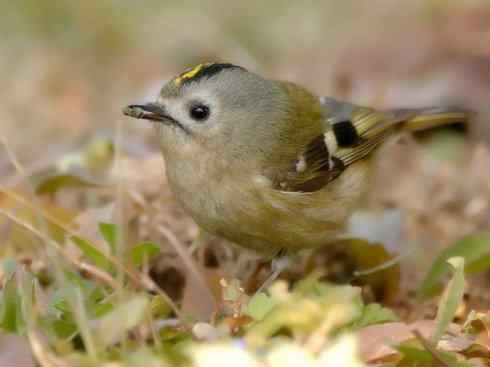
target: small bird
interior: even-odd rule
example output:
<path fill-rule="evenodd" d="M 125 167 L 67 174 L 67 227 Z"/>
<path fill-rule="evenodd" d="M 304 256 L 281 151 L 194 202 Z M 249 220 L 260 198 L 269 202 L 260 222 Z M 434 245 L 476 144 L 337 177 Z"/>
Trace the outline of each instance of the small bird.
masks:
<path fill-rule="evenodd" d="M 170 187 L 180 203 L 202 229 L 212 234 L 223 237 L 239 245 L 272 257 L 285 250 L 289 252 L 334 243 L 344 236 L 344 225 L 369 188 L 369 177 L 373 167 L 373 154 L 389 137 L 404 131 L 417 131 L 448 124 L 465 122 L 472 116 L 469 111 L 453 107 L 380 110 L 316 96 L 297 84 L 267 79 L 236 65 L 225 63 L 203 63 L 187 70 L 164 85 L 156 101 L 141 105 L 129 105 L 123 111 L 124 115 L 156 122 Z"/>

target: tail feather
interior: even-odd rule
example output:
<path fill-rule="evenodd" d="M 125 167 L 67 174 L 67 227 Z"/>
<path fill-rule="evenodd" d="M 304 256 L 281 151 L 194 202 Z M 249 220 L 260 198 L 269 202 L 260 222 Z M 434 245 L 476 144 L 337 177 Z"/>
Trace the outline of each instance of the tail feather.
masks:
<path fill-rule="evenodd" d="M 414 113 L 413 117 L 408 118 L 404 123 L 403 128 L 410 131 L 419 131 L 433 128 L 446 125 L 458 123 L 467 124 L 474 115 L 475 114 L 471 111 L 455 107 L 440 107 L 436 108 L 432 108 L 409 110 Z M 402 110 L 406 113 L 407 110 Z"/>

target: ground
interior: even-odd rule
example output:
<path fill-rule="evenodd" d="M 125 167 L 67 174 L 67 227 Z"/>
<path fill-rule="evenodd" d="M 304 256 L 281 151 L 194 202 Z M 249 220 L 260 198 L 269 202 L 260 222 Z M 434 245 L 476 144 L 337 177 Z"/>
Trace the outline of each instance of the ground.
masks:
<path fill-rule="evenodd" d="M 258 359 L 263 364 L 260 347 L 276 358 L 283 347 L 290 353 L 306 353 L 317 361 L 341 347 L 354 348 L 350 340 L 337 338 L 340 329 L 359 342 L 363 360 L 344 363 L 390 363 L 401 366 L 440 362 L 442 352 L 455 352 L 460 359 L 481 358 L 473 363 L 488 363 L 489 338 L 484 339 L 482 324 L 489 330 L 490 288 L 488 273 L 490 248 L 490 138 L 488 98 L 490 94 L 490 8 L 485 2 L 423 1 L 401 4 L 382 0 L 291 4 L 276 0 L 263 4 L 257 0 L 233 7 L 222 1 L 183 4 L 149 1 L 139 7 L 130 2 L 73 3 L 62 0 L 43 3 L 27 0 L 6 5 L 6 18 L 1 21 L 0 77 L 2 81 L 0 116 L 0 233 L 2 266 L 1 329 L 25 336 L 1 335 L 8 348 L 0 348 L 0 362 L 13 360 L 24 366 L 32 365 L 30 350 L 41 365 L 77 365 L 111 360 L 128 364 L 179 365 L 185 357 L 204 367 L 207 354 Z M 165 180 L 165 170 L 152 126 L 123 117 L 120 110 L 129 103 L 153 99 L 162 83 L 197 62 L 230 61 L 271 77 L 295 81 L 317 93 L 379 108 L 460 105 L 478 113 L 465 130 L 458 127 L 396 138 L 380 151 L 372 192 L 362 207 L 355 229 L 363 239 L 299 255 L 269 293 L 250 298 L 269 273 L 268 265 L 259 266 L 259 258 L 219 239 L 203 235 L 175 201 Z M 396 342 L 416 341 L 419 349 L 429 353 L 419 361 L 406 348 L 395 356 L 382 350 L 384 334 L 395 336 Z M 464 294 L 458 299 L 458 265 L 451 273 L 445 259 L 462 255 L 466 266 Z M 445 346 L 433 338 L 438 325 L 445 325 Z M 230 337 L 243 344 L 239 357 L 227 343 Z M 39 293 L 32 299 L 27 296 L 32 275 Z M 191 345 L 192 352 L 181 358 L 180 344 Z M 151 323 L 143 316 L 148 302 L 152 305 Z M 291 318 L 287 312 L 304 314 L 308 321 Z M 456 308 L 445 307 L 447 299 L 459 300 Z M 374 301 L 385 307 L 382 311 L 369 309 Z M 173 351 L 152 350 L 160 342 Z M 149 349 L 134 348 L 135 339 Z M 445 312 L 451 317 L 447 323 L 440 320 Z M 413 337 L 412 325 L 423 335 Z M 338 302 L 342 311 L 330 307 Z"/>

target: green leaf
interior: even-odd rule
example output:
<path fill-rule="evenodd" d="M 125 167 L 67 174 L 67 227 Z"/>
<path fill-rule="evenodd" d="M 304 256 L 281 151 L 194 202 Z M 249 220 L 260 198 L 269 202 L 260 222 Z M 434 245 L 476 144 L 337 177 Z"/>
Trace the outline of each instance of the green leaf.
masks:
<path fill-rule="evenodd" d="M 5 279 L 10 279 L 14 274 L 18 266 L 18 262 L 13 259 L 6 259 L 2 262 L 2 266 L 4 270 L 4 275 Z"/>
<path fill-rule="evenodd" d="M 466 273 L 475 273 L 490 269 L 490 233 L 485 232 L 477 234 L 468 235 L 450 247 L 444 250 L 438 257 L 428 272 L 421 284 L 418 290 L 418 297 L 423 298 L 427 298 L 433 295 L 439 288 L 441 280 L 448 274 L 449 270 L 446 261 L 452 257 L 460 257 L 464 258 L 466 266 Z"/>
<path fill-rule="evenodd" d="M 160 295 L 155 295 L 157 296 L 152 297 L 151 304 L 151 313 L 154 318 L 162 319 L 166 318 L 172 313 L 172 309 L 170 305 L 168 303 L 165 298 Z"/>
<path fill-rule="evenodd" d="M 355 329 L 360 329 L 372 325 L 399 321 L 399 319 L 395 313 L 390 309 L 382 307 L 380 304 L 372 303 L 364 307 L 361 317 L 353 323 L 352 328 Z"/>
<path fill-rule="evenodd" d="M 101 172 L 108 170 L 113 163 L 115 151 L 113 142 L 109 140 L 103 138 L 99 138 L 90 142 L 85 149 L 83 158 L 87 167 L 90 171 L 94 173 Z"/>
<path fill-rule="evenodd" d="M 71 319 L 66 320 L 62 319 L 52 319 L 54 320 L 49 320 L 49 325 L 54 333 L 58 338 L 67 338 L 71 336 L 75 333 L 76 333 L 78 329 L 76 323 Z M 46 329 L 49 326 L 45 326 Z"/>
<path fill-rule="evenodd" d="M 20 305 L 19 320 L 23 325 L 26 322 L 23 320 L 28 320 L 27 323 L 29 324 L 37 322 L 38 316 L 34 309 L 36 301 L 36 292 L 36 288 L 39 292 L 39 285 L 36 278 L 30 272 L 26 272 L 24 269 L 20 269 L 18 273 L 17 280 L 17 289 L 19 300 Z"/>
<path fill-rule="evenodd" d="M 44 194 L 48 194 L 52 195 L 61 189 L 66 188 L 89 188 L 106 187 L 107 185 L 95 182 L 87 178 L 82 177 L 78 175 L 72 174 L 59 174 L 47 178 L 42 181 L 36 188 L 36 193 L 41 195 Z"/>
<path fill-rule="evenodd" d="M 73 271 L 66 269 L 64 272 L 68 284 L 64 284 L 64 288 L 71 288 L 72 286 L 76 286 L 81 288 L 85 291 L 89 291 L 93 289 L 95 286 L 95 282 L 86 278 L 81 274 L 79 272 Z"/>
<path fill-rule="evenodd" d="M 143 321 L 149 304 L 148 298 L 142 294 L 131 295 L 131 298 L 115 306 L 113 310 L 98 320 L 98 324 L 96 327 L 96 339 L 106 346 L 111 345 L 120 341 L 125 337 L 126 333 Z"/>
<path fill-rule="evenodd" d="M 73 236 L 69 238 L 83 253 L 93 264 L 102 269 L 107 271 L 111 271 L 111 263 L 104 252 L 97 248 L 98 247 L 87 240 L 81 237 L 77 236 Z"/>
<path fill-rule="evenodd" d="M 86 307 L 89 317 L 94 317 L 98 318 L 108 313 L 113 309 L 113 305 L 108 299 L 110 300 L 110 297 L 107 297 L 106 293 L 101 286 L 96 286 L 91 290 L 87 296 L 85 296 L 86 300 Z"/>
<path fill-rule="evenodd" d="M 470 362 L 459 361 L 456 353 L 438 350 L 432 347 L 429 349 L 420 349 L 412 345 L 407 344 L 404 344 L 393 347 L 402 354 L 403 358 L 396 366 L 419 366 L 423 367 L 427 366 L 462 367 L 471 367 L 475 365 L 468 363 Z"/>
<path fill-rule="evenodd" d="M 21 299 L 18 292 L 16 283 L 15 274 L 11 274 L 5 283 L 1 296 L 0 325 L 1 328 L 9 332 L 19 332 L 23 325 L 23 321 L 21 307 Z"/>
<path fill-rule="evenodd" d="M 432 366 L 434 361 L 433 357 L 428 351 L 409 345 L 403 345 L 403 344 L 395 347 L 403 356 L 402 363 L 399 364 L 404 366 L 405 364 L 409 365 L 420 366 Z"/>
<path fill-rule="evenodd" d="M 363 307 L 359 288 L 348 286 L 338 286 L 326 284 L 313 279 L 306 278 L 297 283 L 291 292 L 286 282 L 278 281 L 271 286 L 268 291 L 271 298 L 278 303 L 259 320 L 250 325 L 244 338 L 246 342 L 255 345 L 263 345 L 273 335 L 282 330 L 288 330 L 293 334 L 300 332 L 307 333 L 318 329 L 319 325 L 322 325 L 322 332 L 328 334 L 343 327 L 350 325 L 361 317 Z"/>
<path fill-rule="evenodd" d="M 105 223 L 101 222 L 100 224 L 99 222 L 99 230 L 102 235 L 109 246 L 110 246 L 112 254 L 116 254 L 116 252 L 119 240 L 118 235 L 118 229 L 116 225 L 111 223 Z"/>
<path fill-rule="evenodd" d="M 257 321 L 263 319 L 264 316 L 276 306 L 278 302 L 272 298 L 267 296 L 265 293 L 256 293 L 250 300 L 246 308 L 245 313 L 252 318 Z"/>
<path fill-rule="evenodd" d="M 394 347 L 396 349 L 403 355 L 406 356 L 396 366 L 422 366 L 467 367 L 473 366 L 474 365 L 460 360 L 461 355 L 455 353 L 442 350 L 436 348 L 435 344 L 427 340 L 419 333 L 416 335 L 417 345 L 420 344 L 423 350 L 413 345 L 411 340 Z"/>
<path fill-rule="evenodd" d="M 48 310 L 51 314 L 55 314 L 55 316 L 58 312 L 60 313 L 65 317 L 63 314 L 68 314 L 71 312 L 70 307 L 66 299 L 64 289 L 57 289 L 57 290 L 53 292 L 52 296 L 48 305 Z"/>
<path fill-rule="evenodd" d="M 227 282 L 225 286 L 223 286 L 223 300 L 229 302 L 237 302 L 244 295 L 244 291 L 239 280 L 235 278 L 234 278 Z"/>
<path fill-rule="evenodd" d="M 436 318 L 436 327 L 431 339 L 433 344 L 437 343 L 450 325 L 453 319 L 458 307 L 461 302 L 463 297 L 465 281 L 464 274 L 464 259 L 461 257 L 455 257 L 448 260 L 448 263 L 453 267 L 453 276 L 448 284 L 442 297 L 439 303 L 439 306 Z"/>
<path fill-rule="evenodd" d="M 150 261 L 154 256 L 160 252 L 160 246 L 150 242 L 144 242 L 136 245 L 132 248 L 130 252 L 130 256 L 131 260 L 136 267 L 142 265 L 145 260 Z"/>

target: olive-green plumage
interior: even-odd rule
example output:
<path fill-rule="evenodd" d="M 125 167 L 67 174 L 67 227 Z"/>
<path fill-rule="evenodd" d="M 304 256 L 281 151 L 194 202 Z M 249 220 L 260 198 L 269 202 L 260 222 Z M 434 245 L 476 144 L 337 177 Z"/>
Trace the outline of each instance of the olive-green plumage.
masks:
<path fill-rule="evenodd" d="M 264 254 L 273 255 L 281 249 L 293 250 L 324 245 L 338 240 L 343 234 L 343 225 L 368 189 L 372 153 L 390 136 L 404 130 L 414 131 L 454 122 L 466 122 L 470 114 L 466 111 L 455 108 L 403 109 L 380 111 L 327 98 L 319 98 L 296 84 L 265 79 L 238 66 L 214 63 L 200 65 L 186 71 L 165 85 L 155 103 L 128 106 L 123 112 L 133 117 L 157 121 L 162 151 L 165 159 L 169 184 L 181 204 L 200 226 L 207 231 Z"/>

